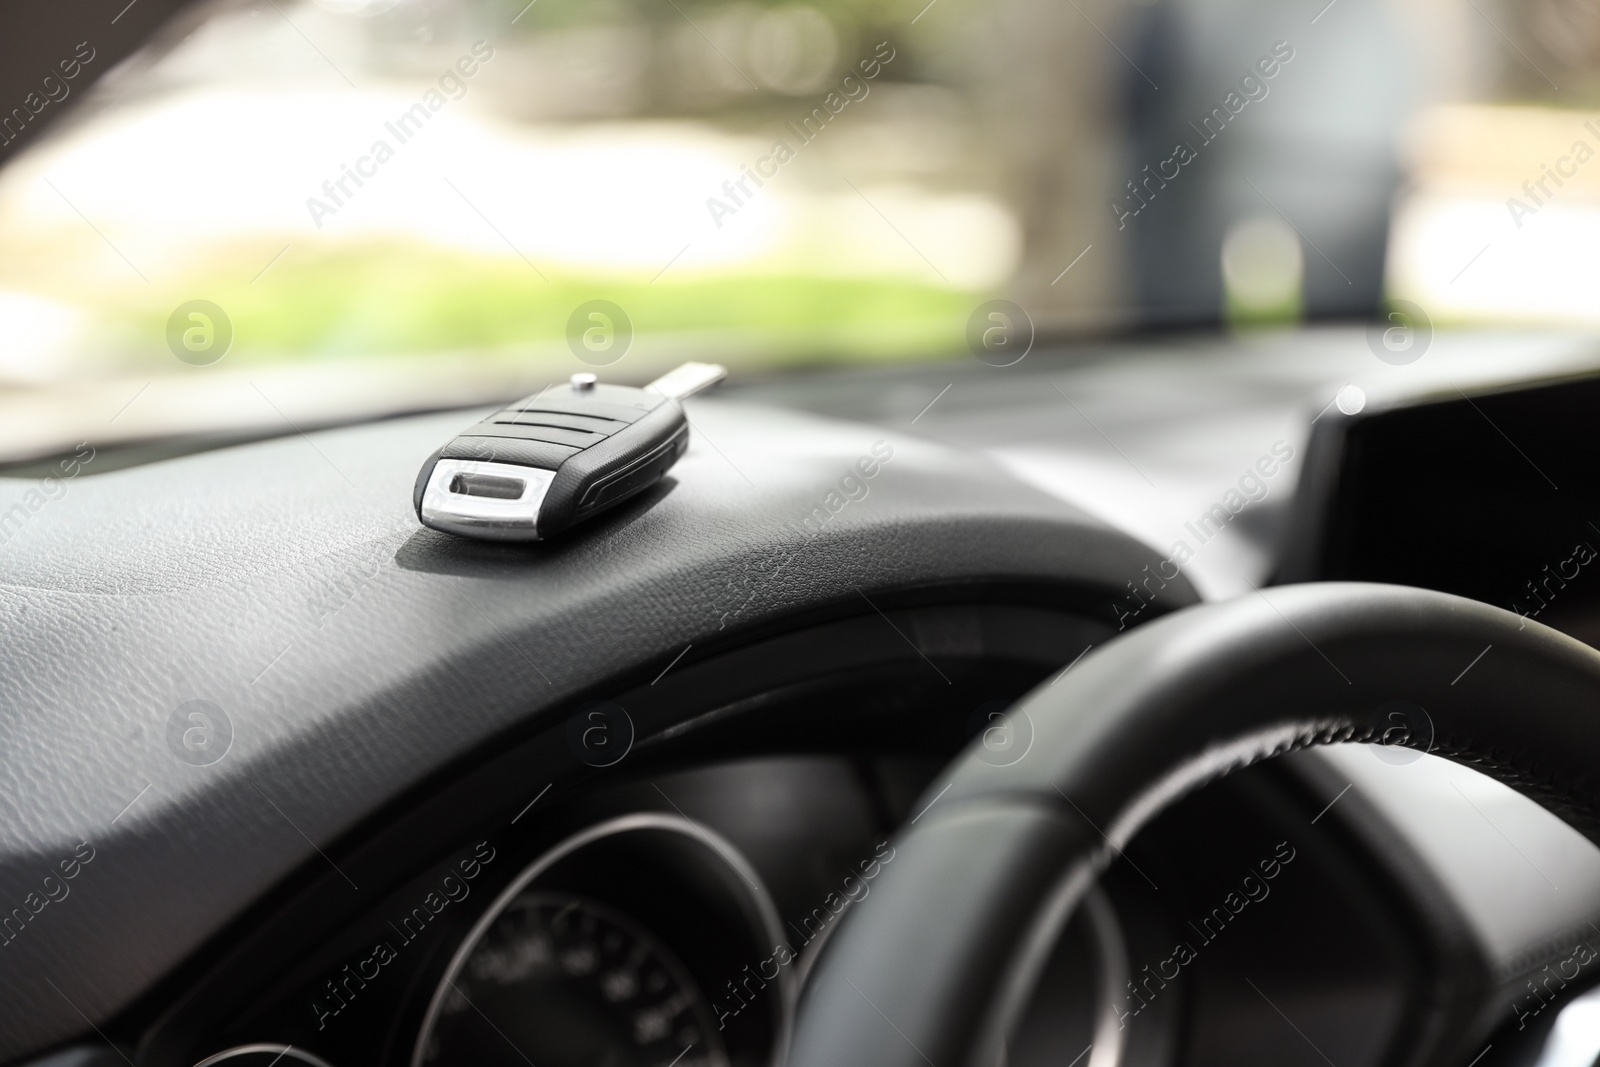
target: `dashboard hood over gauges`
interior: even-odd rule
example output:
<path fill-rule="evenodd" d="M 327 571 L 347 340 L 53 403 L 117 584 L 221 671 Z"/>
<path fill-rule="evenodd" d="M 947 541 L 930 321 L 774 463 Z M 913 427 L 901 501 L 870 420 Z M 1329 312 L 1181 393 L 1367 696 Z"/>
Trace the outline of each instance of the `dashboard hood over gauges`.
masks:
<path fill-rule="evenodd" d="M 336 862 L 349 835 L 391 803 L 506 735 L 597 693 L 645 683 L 682 655 L 684 664 L 786 625 L 875 612 L 915 598 L 994 596 L 1071 604 L 1115 628 L 1114 603 L 1161 558 L 1130 537 L 1012 478 L 982 458 L 889 429 L 717 399 L 688 402 L 693 445 L 670 475 L 646 493 L 563 538 L 537 545 L 478 544 L 418 527 L 410 496 L 418 464 L 483 411 L 421 416 L 275 440 L 79 477 L 7 528 L 0 619 L 0 907 L 11 917 L 0 953 L 0 1061 L 14 1061 L 117 1015 L 295 871 Z M 1196 600 L 1182 577 L 1144 586 L 1158 611 Z M 0 513 L 39 488 L 30 480 L 0 481 Z M 362 871 L 340 869 L 359 894 Z"/>

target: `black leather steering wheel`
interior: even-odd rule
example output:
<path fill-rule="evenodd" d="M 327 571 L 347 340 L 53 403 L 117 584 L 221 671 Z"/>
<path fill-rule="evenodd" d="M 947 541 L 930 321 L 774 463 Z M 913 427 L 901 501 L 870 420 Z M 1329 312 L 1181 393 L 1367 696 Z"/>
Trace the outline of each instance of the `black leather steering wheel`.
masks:
<path fill-rule="evenodd" d="M 1031 750 L 1010 766 L 996 766 L 971 747 L 930 787 L 929 809 L 894 842 L 898 853 L 869 896 L 849 912 L 819 960 L 800 1008 L 789 1067 L 989 1067 L 1066 920 L 1110 859 L 1165 805 L 1219 776 L 1293 749 L 1352 740 L 1407 745 L 1468 764 L 1540 802 L 1595 842 L 1600 836 L 1600 651 L 1509 612 L 1460 597 L 1396 586 L 1333 583 L 1280 587 L 1225 603 L 1188 608 L 1110 642 L 1022 700 L 1012 714 L 1034 730 Z"/>

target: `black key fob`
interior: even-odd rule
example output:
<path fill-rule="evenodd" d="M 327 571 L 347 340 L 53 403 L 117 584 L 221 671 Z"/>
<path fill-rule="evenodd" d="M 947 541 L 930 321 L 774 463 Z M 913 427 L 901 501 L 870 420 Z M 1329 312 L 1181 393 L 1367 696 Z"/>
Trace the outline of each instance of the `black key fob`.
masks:
<path fill-rule="evenodd" d="M 689 426 L 678 401 L 722 379 L 727 371 L 718 365 L 689 362 L 643 388 L 599 384 L 593 374 L 575 374 L 570 382 L 527 398 L 497 412 L 453 439 L 424 463 L 414 488 L 414 505 L 421 523 L 438 530 L 481 539 L 523 542 L 548 538 L 629 498 L 657 482 L 687 449 Z"/>

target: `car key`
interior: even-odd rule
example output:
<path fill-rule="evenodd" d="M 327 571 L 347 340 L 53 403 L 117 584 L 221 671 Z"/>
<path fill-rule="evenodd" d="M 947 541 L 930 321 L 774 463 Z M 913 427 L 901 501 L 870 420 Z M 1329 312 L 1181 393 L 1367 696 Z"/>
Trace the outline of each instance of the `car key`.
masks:
<path fill-rule="evenodd" d="M 526 541 L 546 539 L 619 503 L 655 484 L 687 449 L 689 426 L 679 401 L 722 380 L 728 372 L 720 365 L 689 361 L 642 388 L 601 384 L 592 373 L 574 374 L 568 382 L 512 404 L 471 427 L 433 454 L 421 468 L 414 490 L 414 506 L 423 525 L 468 537 L 507 541 Z"/>

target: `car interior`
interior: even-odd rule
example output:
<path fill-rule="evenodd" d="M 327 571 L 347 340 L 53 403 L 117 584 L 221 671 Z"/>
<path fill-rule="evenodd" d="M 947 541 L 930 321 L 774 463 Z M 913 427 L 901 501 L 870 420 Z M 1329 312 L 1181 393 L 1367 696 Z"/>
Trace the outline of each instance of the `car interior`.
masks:
<path fill-rule="evenodd" d="M 1600 5 L 1570 0 L 16 0 L 0 10 L 0 1065 L 40 1067 L 1595 1067 L 1600 1057 L 1600 572 L 1600 451 L 1584 424 L 1600 407 Z"/>

